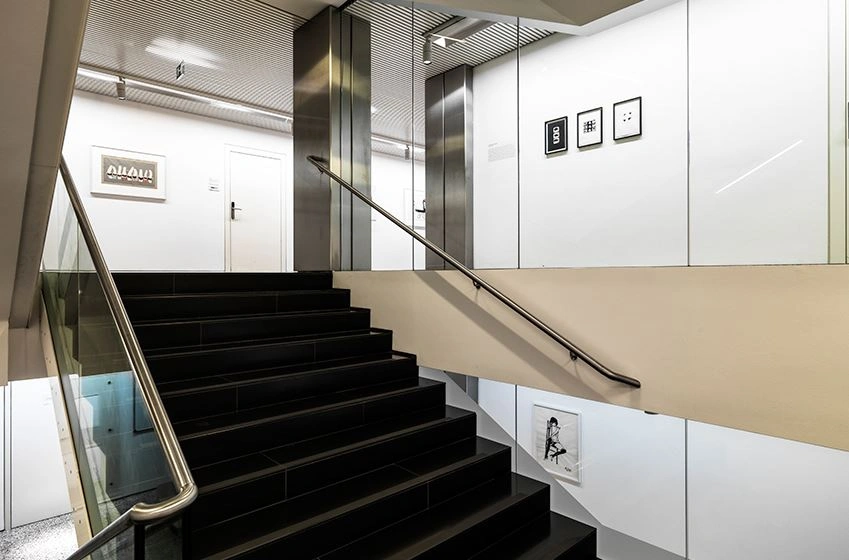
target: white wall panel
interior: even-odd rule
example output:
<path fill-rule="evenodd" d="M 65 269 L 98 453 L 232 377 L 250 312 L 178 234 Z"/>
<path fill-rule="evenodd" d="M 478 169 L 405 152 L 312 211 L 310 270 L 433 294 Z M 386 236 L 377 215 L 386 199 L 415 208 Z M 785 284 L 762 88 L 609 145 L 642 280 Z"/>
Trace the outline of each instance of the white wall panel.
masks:
<path fill-rule="evenodd" d="M 50 387 L 48 378 L 10 382 L 11 432 L 11 525 L 15 527 L 70 512 L 71 509 Z"/>
<path fill-rule="evenodd" d="M 533 404 L 538 403 L 551 407 L 580 412 L 582 427 L 582 481 L 580 485 L 562 482 L 565 489 L 596 519 L 605 526 L 680 556 L 685 555 L 685 450 L 684 421 L 666 416 L 648 415 L 641 411 L 613 406 L 554 393 L 519 387 L 517 401 L 517 421 L 518 443 L 529 453 L 533 454 Z"/>
<path fill-rule="evenodd" d="M 699 264 L 827 263 L 828 237 L 828 0 L 690 0 L 690 58 L 691 204 L 691 263 Z"/>
<path fill-rule="evenodd" d="M 687 263 L 687 18 L 685 1 L 589 37 L 556 36 L 522 49 L 520 59 L 520 190 L 521 264 L 522 268 L 581 266 L 682 265 Z M 614 142 L 612 104 L 638 96 L 643 98 L 643 136 L 637 140 Z M 583 150 L 577 148 L 576 113 L 603 106 L 604 144 Z M 544 122 L 563 116 L 569 116 L 569 152 L 546 157 L 544 153 Z M 476 107 L 476 111 L 496 120 L 503 109 L 497 104 Z M 512 66 L 508 58 L 500 69 L 503 83 L 510 85 Z M 476 99 L 485 98 L 478 85 L 488 83 L 476 76 Z M 485 146 L 491 139 L 476 134 L 475 141 Z M 487 227 L 498 231 L 503 225 L 494 221 Z M 487 235 L 483 227 L 475 235 Z"/>
<path fill-rule="evenodd" d="M 224 187 L 225 144 L 287 154 L 292 154 L 292 137 L 283 134 L 108 98 L 77 91 L 75 95 L 70 114 L 64 151 L 110 267 L 114 270 L 199 270 L 224 271 L 225 219 L 227 215 Z M 166 155 L 167 199 L 163 202 L 94 197 L 89 194 L 91 177 L 90 149 L 94 145 Z M 285 207 L 291 209 L 291 176 L 285 179 Z M 219 192 L 209 191 L 210 179 L 220 184 Z M 291 225 L 286 237 L 291 245 Z M 291 175 L 291 164 L 286 171 Z M 287 253 L 292 258 L 291 246 Z"/>
<path fill-rule="evenodd" d="M 413 215 L 410 197 L 413 195 L 414 175 L 415 171 L 415 191 L 424 192 L 424 163 L 372 153 L 372 197 L 375 202 L 409 225 Z M 410 236 L 374 210 L 372 216 L 372 270 L 411 270 L 413 266 L 413 240 Z M 416 242 L 416 250 L 421 256 L 416 258 L 418 263 L 423 259 L 423 246 Z M 422 228 L 418 233 L 425 234 Z"/>
<path fill-rule="evenodd" d="M 519 259 L 518 118 L 517 60 L 516 53 L 511 53 L 488 63 L 475 67 L 473 81 L 474 102 L 473 115 L 474 160 L 474 268 L 517 268 Z"/>
<path fill-rule="evenodd" d="M 849 453 L 690 421 L 688 427 L 689 543 L 691 560 L 804 560 L 816 558 L 841 559 L 849 557 L 849 475 Z"/>

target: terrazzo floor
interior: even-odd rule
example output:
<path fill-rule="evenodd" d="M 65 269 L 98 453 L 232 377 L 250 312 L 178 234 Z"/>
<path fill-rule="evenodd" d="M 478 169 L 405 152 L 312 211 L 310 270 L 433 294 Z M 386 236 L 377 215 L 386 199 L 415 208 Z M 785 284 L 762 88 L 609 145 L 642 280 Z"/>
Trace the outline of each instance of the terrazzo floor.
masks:
<path fill-rule="evenodd" d="M 70 513 L 31 524 L 0 532 L 0 560 L 63 560 L 77 549 L 75 530 Z"/>

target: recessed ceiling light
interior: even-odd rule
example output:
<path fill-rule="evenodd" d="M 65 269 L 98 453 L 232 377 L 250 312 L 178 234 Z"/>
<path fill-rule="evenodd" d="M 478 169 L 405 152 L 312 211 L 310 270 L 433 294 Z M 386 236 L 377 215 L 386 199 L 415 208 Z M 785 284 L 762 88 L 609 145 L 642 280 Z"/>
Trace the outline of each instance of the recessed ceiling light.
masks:
<path fill-rule="evenodd" d="M 219 69 L 219 63 L 222 59 L 211 51 L 190 43 L 176 41 L 172 39 L 159 37 L 154 39 L 144 50 L 148 53 L 177 62 L 184 62 L 193 66 L 201 67 L 211 69 Z"/>

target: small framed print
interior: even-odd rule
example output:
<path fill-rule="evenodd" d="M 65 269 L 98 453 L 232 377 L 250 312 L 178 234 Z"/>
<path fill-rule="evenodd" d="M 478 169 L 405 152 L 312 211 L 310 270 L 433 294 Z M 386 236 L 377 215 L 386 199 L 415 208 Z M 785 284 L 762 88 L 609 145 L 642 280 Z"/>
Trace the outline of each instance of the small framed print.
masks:
<path fill-rule="evenodd" d="M 545 123 L 545 155 L 549 155 L 557 153 L 568 151 L 568 117 L 561 117 L 561 118 L 550 120 Z"/>
<path fill-rule="evenodd" d="M 614 114 L 614 139 L 615 141 L 642 136 L 642 97 L 637 97 L 632 99 L 627 100 L 614 104 L 613 108 Z"/>
<path fill-rule="evenodd" d="M 580 484 L 582 476 L 581 449 L 581 416 L 579 412 L 558 409 L 544 404 L 534 403 L 533 408 L 532 428 L 533 432 L 533 455 L 545 470 L 557 478 Z"/>
<path fill-rule="evenodd" d="M 583 148 L 598 145 L 603 142 L 603 109 L 601 107 L 579 113 L 577 117 L 577 128 L 578 148 Z"/>

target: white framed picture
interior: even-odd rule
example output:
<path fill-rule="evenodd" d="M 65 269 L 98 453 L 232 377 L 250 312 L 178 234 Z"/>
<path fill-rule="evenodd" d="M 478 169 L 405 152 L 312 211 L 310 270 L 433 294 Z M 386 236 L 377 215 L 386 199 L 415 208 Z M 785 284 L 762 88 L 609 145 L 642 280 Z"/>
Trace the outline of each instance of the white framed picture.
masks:
<path fill-rule="evenodd" d="M 91 146 L 91 167 L 92 177 L 90 189 L 91 194 L 115 197 L 155 200 L 166 200 L 166 173 L 165 156 L 161 155 L 130 151 L 98 146 Z"/>
<path fill-rule="evenodd" d="M 556 478 L 580 484 L 582 476 L 581 449 L 581 416 L 579 412 L 560 409 L 543 404 L 535 403 L 533 407 L 533 418 L 532 423 L 534 447 L 533 452 L 535 459 L 550 473 Z"/>
<path fill-rule="evenodd" d="M 601 107 L 579 113 L 577 117 L 577 128 L 578 148 L 584 148 L 599 145 L 603 142 L 603 109 Z"/>

